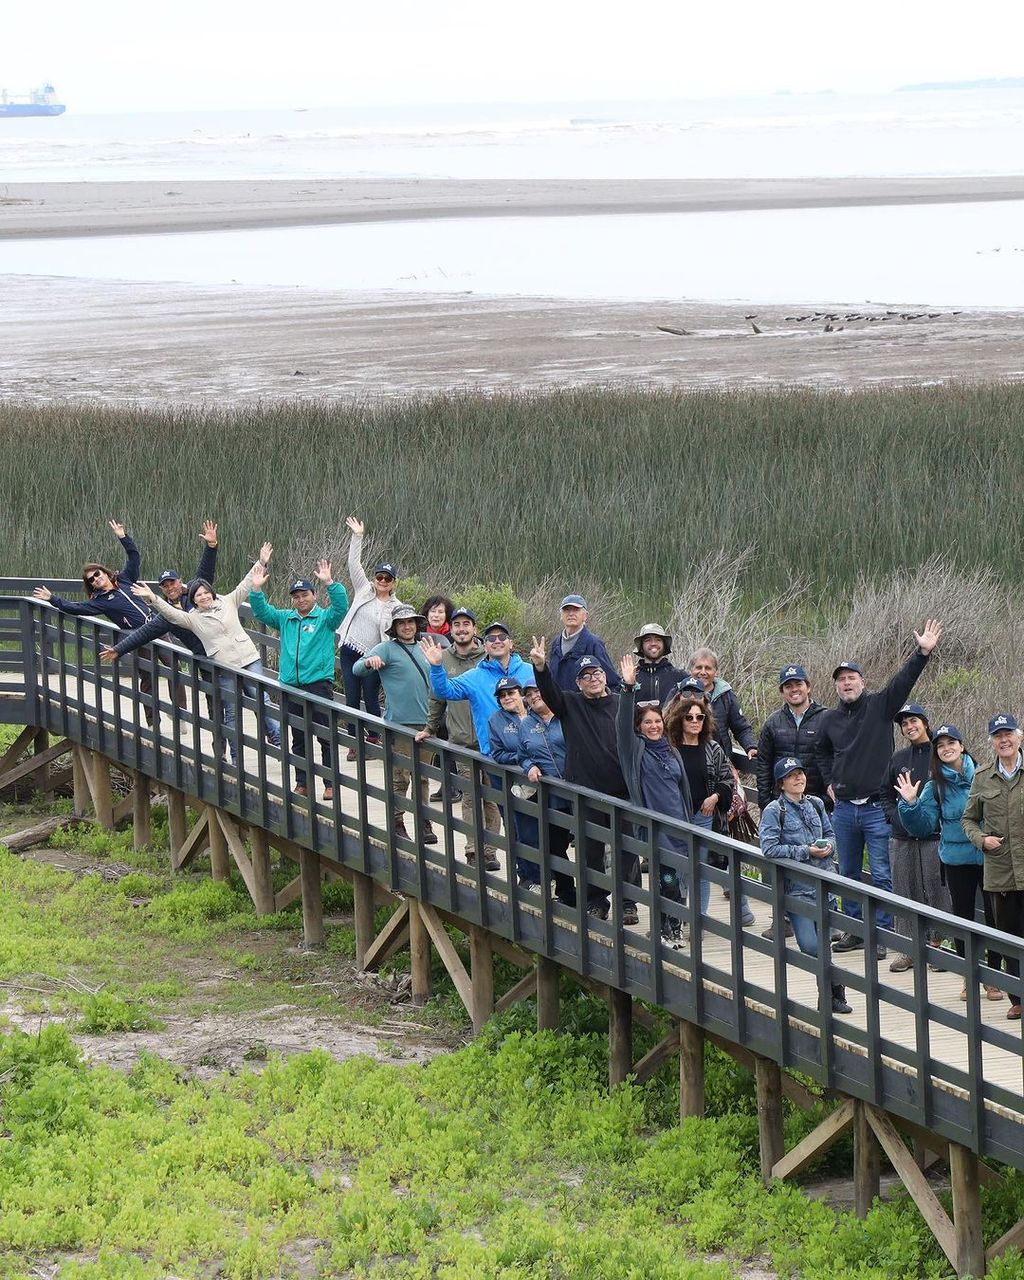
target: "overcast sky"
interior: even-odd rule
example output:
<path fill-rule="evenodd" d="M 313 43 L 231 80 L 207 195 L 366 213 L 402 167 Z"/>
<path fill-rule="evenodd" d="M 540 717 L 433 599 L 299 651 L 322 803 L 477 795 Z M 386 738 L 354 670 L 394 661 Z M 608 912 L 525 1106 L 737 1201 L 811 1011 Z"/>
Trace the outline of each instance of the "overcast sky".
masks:
<path fill-rule="evenodd" d="M 946 0 L 870 0 L 841 4 L 807 0 L 651 1 L 630 7 L 619 0 L 527 0 L 499 5 L 483 0 L 364 0 L 290 0 L 270 6 L 226 0 L 157 0 L 147 5 L 134 0 L 42 0 L 4 4 L 0 86 L 19 92 L 50 79 L 75 113 L 94 111 L 463 102 L 678 98 L 792 90 L 882 90 L 917 81 L 1024 75 L 1024 7 L 1009 0 L 977 0 L 955 7 Z"/>

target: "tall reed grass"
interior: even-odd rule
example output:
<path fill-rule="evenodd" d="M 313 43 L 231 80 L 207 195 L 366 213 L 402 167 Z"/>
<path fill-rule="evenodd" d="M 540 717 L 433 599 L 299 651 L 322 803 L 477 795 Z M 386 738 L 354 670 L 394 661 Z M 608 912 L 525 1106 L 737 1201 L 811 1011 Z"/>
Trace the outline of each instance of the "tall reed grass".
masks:
<path fill-rule="evenodd" d="M 288 558 L 311 535 L 337 536 L 347 512 L 363 514 L 378 543 L 407 570 L 446 562 L 479 579 L 527 588 L 552 576 L 561 582 L 584 575 L 650 601 L 674 599 L 708 560 L 753 549 L 742 575 L 743 594 L 756 599 L 799 577 L 822 591 L 924 562 L 939 550 L 959 568 L 989 567 L 1010 580 L 1019 579 L 1019 510 L 1024 479 L 1020 432 L 1024 386 L 1002 385 L 830 394 L 795 392 L 692 393 L 565 391 L 547 395 L 443 396 L 398 403 L 302 404 L 224 411 L 0 407 L 4 487 L 0 518 L 3 569 L 9 573 L 71 573 L 86 559 L 107 552 L 105 521 L 112 514 L 124 519 L 141 542 L 147 572 L 167 563 L 191 565 L 203 516 L 220 519 L 226 574 L 238 573 L 266 537 Z"/>

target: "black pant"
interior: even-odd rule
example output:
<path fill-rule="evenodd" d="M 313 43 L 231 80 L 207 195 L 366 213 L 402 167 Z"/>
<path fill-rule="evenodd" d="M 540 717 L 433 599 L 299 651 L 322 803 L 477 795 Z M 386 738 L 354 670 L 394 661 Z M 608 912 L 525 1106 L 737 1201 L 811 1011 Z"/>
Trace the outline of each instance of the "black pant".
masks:
<path fill-rule="evenodd" d="M 328 700 L 334 700 L 334 685 L 332 680 L 325 679 L 294 686 L 284 686 Z M 306 752 L 306 736 L 304 728 L 293 724 L 291 728 L 291 747 L 294 755 L 304 757 Z M 321 762 L 333 772 L 333 745 L 329 738 L 320 739 Z M 285 698 L 285 715 L 304 717 L 304 705 L 294 699 Z M 329 718 L 322 708 L 314 708 L 312 714 L 312 722 L 323 727 L 329 727 Z M 307 773 L 301 766 L 295 766 L 296 786 L 307 787 Z"/>
<path fill-rule="evenodd" d="M 584 840 L 586 865 L 591 870 L 604 873 L 605 842 L 585 835 Z M 627 884 L 640 885 L 640 866 L 639 857 L 634 854 L 622 854 L 622 878 Z M 609 894 L 598 885 L 589 884 L 587 891 L 588 905 L 597 904 L 607 906 L 609 902 Z M 611 828 L 611 816 L 603 812 L 589 811 L 584 807 L 583 812 L 584 820 L 596 825 Z M 613 862 L 611 874 L 614 879 L 618 871 L 614 861 L 616 852 L 613 848 Z M 625 902 L 633 901 L 624 897 Z"/>
<path fill-rule="evenodd" d="M 996 928 L 1006 933 L 1019 937 L 1024 937 L 1024 891 L 1010 891 L 1003 893 L 991 892 L 993 914 Z M 1009 975 L 1018 980 L 1013 989 L 1007 993 L 1012 1003 L 1021 1004 L 1021 995 L 1019 985 L 1020 970 L 1019 963 L 1015 958 L 1005 957 L 1005 969 Z"/>
<path fill-rule="evenodd" d="M 943 864 L 943 870 L 952 905 L 952 913 L 960 918 L 973 921 L 975 917 L 977 895 L 982 886 L 983 868 L 982 864 Z M 981 892 L 985 924 L 989 927 L 996 927 L 990 895 Z M 1003 967 L 1003 956 L 991 949 L 987 951 L 986 962 L 992 968 L 1000 971 Z M 955 938 L 956 953 L 962 958 L 965 950 L 963 942 Z"/>

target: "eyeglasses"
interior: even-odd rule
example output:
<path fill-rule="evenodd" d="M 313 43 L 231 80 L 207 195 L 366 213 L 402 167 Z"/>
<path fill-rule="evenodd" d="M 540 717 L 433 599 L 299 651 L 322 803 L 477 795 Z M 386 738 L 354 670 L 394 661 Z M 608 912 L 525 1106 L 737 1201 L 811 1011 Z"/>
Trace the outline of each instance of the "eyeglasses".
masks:
<path fill-rule="evenodd" d="M 684 721 L 691 722 L 702 722 L 706 719 L 704 713 L 688 713 L 683 716 Z"/>
<path fill-rule="evenodd" d="M 581 673 L 578 678 L 581 680 L 597 679 L 605 674 L 602 668 L 592 668 Z"/>

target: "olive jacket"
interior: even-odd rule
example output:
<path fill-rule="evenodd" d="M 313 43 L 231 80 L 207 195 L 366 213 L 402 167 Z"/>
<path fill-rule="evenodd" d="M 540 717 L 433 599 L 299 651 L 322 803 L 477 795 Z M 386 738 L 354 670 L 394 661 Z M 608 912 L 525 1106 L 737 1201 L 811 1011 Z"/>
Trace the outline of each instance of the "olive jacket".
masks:
<path fill-rule="evenodd" d="M 962 819 L 963 830 L 975 848 L 982 849 L 984 838 L 989 835 L 1003 837 L 1003 845 L 995 851 L 984 850 L 983 888 L 987 892 L 1005 893 L 1024 890 L 1024 766 L 1009 780 L 1000 773 L 995 761 L 977 769 L 971 785 Z"/>

